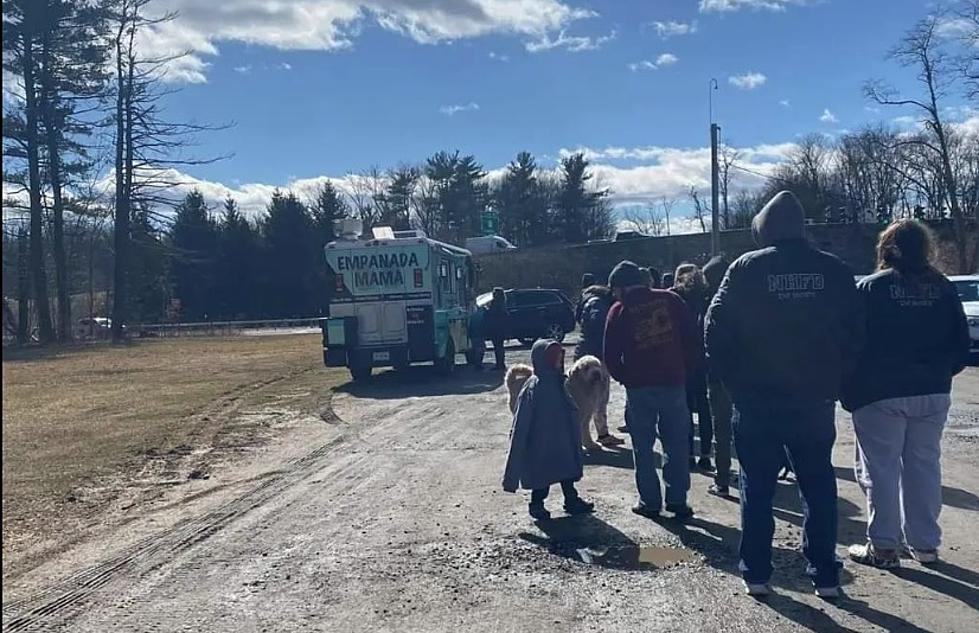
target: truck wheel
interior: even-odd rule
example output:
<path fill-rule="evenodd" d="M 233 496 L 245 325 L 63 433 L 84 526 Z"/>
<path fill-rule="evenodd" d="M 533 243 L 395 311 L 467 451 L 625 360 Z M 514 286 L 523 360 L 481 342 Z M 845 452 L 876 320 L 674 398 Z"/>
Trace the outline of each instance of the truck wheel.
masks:
<path fill-rule="evenodd" d="M 565 336 L 565 332 L 562 326 L 556 323 L 549 325 L 545 332 L 545 337 L 556 341 L 559 343 L 563 342 Z"/>
<path fill-rule="evenodd" d="M 450 375 L 454 370 L 456 358 L 456 353 L 454 343 L 450 338 L 446 346 L 446 352 L 445 356 L 436 360 L 434 364 L 437 373 L 444 376 Z"/>
<path fill-rule="evenodd" d="M 355 382 L 365 382 L 371 379 L 372 373 L 372 366 L 359 366 L 357 367 L 350 367 L 350 371 L 352 378 Z"/>

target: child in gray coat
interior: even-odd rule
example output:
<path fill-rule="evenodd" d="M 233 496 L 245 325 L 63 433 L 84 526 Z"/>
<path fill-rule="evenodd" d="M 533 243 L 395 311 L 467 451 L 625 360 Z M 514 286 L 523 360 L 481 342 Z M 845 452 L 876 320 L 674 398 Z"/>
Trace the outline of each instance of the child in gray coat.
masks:
<path fill-rule="evenodd" d="M 594 505 L 581 499 L 573 484 L 583 476 L 580 429 L 576 408 L 565 387 L 563 346 L 552 340 L 538 340 L 533 346 L 531 354 L 534 373 L 520 392 L 510 436 L 510 443 L 503 479 L 503 489 L 508 492 L 515 492 L 520 487 L 531 490 L 530 515 L 540 521 L 551 517 L 544 504 L 551 485 L 560 482 L 564 496 L 564 508 L 569 515 L 593 512 Z"/>

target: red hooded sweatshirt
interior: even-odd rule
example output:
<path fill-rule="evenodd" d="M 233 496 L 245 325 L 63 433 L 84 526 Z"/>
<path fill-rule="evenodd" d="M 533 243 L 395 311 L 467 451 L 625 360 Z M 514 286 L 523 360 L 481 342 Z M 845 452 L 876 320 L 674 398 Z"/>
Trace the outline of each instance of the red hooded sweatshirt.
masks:
<path fill-rule="evenodd" d="M 671 291 L 650 289 L 643 286 L 626 288 L 622 299 L 613 305 L 608 315 L 604 340 L 605 360 L 612 377 L 628 388 L 649 387 L 674 387 L 685 386 L 689 374 L 704 362 L 703 346 L 694 315 L 681 298 Z"/>

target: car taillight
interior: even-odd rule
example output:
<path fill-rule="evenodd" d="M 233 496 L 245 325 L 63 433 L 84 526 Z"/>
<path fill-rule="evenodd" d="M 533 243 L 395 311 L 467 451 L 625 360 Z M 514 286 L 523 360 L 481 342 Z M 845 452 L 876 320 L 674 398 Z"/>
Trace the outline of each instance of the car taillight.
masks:
<path fill-rule="evenodd" d="M 423 279 L 423 270 L 417 267 L 414 271 L 414 288 L 420 288 L 424 286 Z"/>

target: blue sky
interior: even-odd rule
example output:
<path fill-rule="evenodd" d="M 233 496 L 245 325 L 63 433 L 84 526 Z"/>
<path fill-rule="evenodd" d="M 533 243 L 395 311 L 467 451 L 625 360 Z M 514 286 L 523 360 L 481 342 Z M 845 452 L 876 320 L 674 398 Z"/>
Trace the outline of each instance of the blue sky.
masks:
<path fill-rule="evenodd" d="M 191 0 L 160 0 L 182 11 L 178 21 L 149 45 L 195 51 L 175 68 L 171 78 L 182 88 L 166 104 L 171 117 L 213 123 L 235 122 L 234 128 L 201 136 L 198 155 L 235 154 L 230 159 L 186 170 L 209 194 L 230 193 L 253 205 L 273 187 L 304 186 L 315 179 L 421 160 L 440 148 L 473 153 L 489 169 L 499 169 L 520 150 L 532 151 L 548 167 L 565 151 L 588 147 L 607 185 L 634 199 L 676 194 L 706 179 L 707 106 L 708 80 L 716 77 L 715 114 L 729 143 L 758 150 L 751 160 L 763 171 L 776 162 L 799 135 L 814 132 L 834 133 L 908 113 L 870 110 L 860 88 L 868 78 L 885 78 L 900 88 L 914 89 L 912 74 L 884 58 L 887 51 L 933 5 L 922 0 L 676 0 L 605 2 L 586 0 L 301 0 L 274 5 L 247 0 L 228 0 L 206 8 Z"/>

